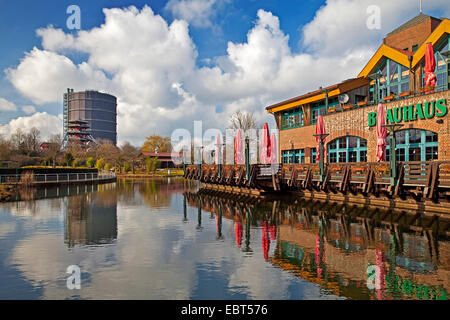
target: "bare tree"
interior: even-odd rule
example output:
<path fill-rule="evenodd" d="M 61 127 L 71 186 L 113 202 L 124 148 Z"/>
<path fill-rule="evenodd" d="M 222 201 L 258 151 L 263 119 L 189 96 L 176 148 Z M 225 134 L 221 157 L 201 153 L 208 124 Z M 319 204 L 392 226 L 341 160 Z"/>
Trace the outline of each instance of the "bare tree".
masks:
<path fill-rule="evenodd" d="M 256 129 L 256 120 L 253 113 L 238 111 L 232 115 L 230 121 L 230 128 L 235 130 L 239 129 L 243 130 L 244 133 L 251 129 Z"/>

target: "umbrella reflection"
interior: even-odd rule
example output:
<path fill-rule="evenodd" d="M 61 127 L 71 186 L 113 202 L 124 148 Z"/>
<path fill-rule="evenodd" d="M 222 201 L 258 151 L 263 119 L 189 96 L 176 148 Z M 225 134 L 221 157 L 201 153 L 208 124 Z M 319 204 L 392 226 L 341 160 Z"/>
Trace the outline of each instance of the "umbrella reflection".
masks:
<path fill-rule="evenodd" d="M 241 222 L 240 221 L 236 221 L 235 224 L 235 233 L 236 241 L 238 248 L 240 248 L 242 243 L 243 231 L 243 227 Z"/>
<path fill-rule="evenodd" d="M 263 221 L 261 231 L 262 229 L 262 245 L 263 255 L 265 260 L 268 260 L 268 253 L 270 248 L 270 244 L 268 228 L 268 223 L 267 221 Z"/>

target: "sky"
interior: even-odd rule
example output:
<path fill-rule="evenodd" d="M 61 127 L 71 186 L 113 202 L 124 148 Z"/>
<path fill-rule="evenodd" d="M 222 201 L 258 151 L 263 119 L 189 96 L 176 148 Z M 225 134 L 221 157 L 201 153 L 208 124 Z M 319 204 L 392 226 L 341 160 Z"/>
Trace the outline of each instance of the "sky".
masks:
<path fill-rule="evenodd" d="M 70 1 L 30 0 L 10 1 L 0 0 L 0 134 L 6 136 L 20 128 L 25 131 L 37 126 L 44 138 L 62 132 L 62 97 L 67 88 L 78 90 L 92 89 L 113 94 L 118 98 L 118 144 L 128 141 L 139 146 L 151 133 L 170 136 L 175 129 L 182 128 L 193 131 L 193 121 L 202 121 L 203 129 L 216 128 L 222 130 L 228 126 L 230 116 L 238 110 L 253 112 L 260 126 L 267 121 L 273 126 L 273 118 L 264 111 L 266 106 L 357 76 L 381 43 L 386 34 L 419 13 L 419 0 L 185 0 L 151 1 L 101 0 Z M 446 0 L 423 0 L 423 13 L 438 17 L 450 17 L 450 2 Z M 80 30 L 69 28 L 74 11 L 67 12 L 69 5 L 77 5 L 80 10 Z M 367 22 L 379 11 L 379 28 L 369 28 Z"/>

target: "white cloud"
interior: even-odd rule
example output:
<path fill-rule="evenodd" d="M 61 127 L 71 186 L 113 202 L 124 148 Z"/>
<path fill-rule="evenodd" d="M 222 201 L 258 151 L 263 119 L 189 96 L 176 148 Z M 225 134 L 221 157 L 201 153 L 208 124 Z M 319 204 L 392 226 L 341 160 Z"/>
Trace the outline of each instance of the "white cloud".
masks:
<path fill-rule="evenodd" d="M 52 135 L 62 133 L 62 115 L 56 116 L 51 115 L 45 112 L 39 112 L 29 116 L 23 117 L 19 117 L 10 121 L 9 123 L 4 125 L 0 125 L 0 135 L 8 136 L 12 133 L 14 133 L 17 129 L 21 129 L 22 131 L 27 132 L 34 127 L 38 129 L 41 133 L 41 137 L 46 138 Z"/>
<path fill-rule="evenodd" d="M 7 77 L 18 91 L 37 104 L 42 104 L 50 102 L 58 102 L 62 101 L 62 96 L 67 88 L 87 89 L 94 87 L 109 88 L 109 82 L 104 73 L 101 71 L 93 69 L 90 64 L 84 62 L 77 66 L 69 58 L 47 50 L 40 50 L 35 47 L 22 60 L 18 67 L 14 69 L 12 68 L 6 70 Z"/>
<path fill-rule="evenodd" d="M 36 112 L 36 110 L 34 106 L 24 106 L 23 108 L 22 106 L 22 111 L 27 114 L 32 114 Z"/>
<path fill-rule="evenodd" d="M 214 6 L 217 2 L 217 0 L 171 0 L 166 4 L 165 9 L 171 12 L 174 17 L 178 19 L 181 19 L 196 27 L 209 27 L 213 25 L 211 18 L 215 13 Z"/>
<path fill-rule="evenodd" d="M 122 9 L 104 9 L 105 21 L 101 26 L 72 35 L 50 26 L 36 31 L 42 39 L 43 50 L 35 48 L 24 57 L 18 66 L 7 70 L 8 77 L 16 89 L 35 103 L 61 102 L 63 92 L 69 87 L 76 90 L 93 89 L 110 92 L 118 97 L 118 131 L 119 143 L 127 140 L 141 144 L 145 136 L 155 133 L 169 135 L 175 128 L 186 128 L 192 131 L 192 120 L 203 120 L 204 128 L 223 128 L 227 126 L 230 115 L 237 110 L 253 111 L 260 122 L 271 119 L 264 110 L 264 106 L 357 76 L 381 42 L 385 34 L 415 15 L 415 9 L 405 0 L 379 2 L 382 18 L 382 31 L 367 30 L 366 23 L 368 0 L 329 0 L 317 13 L 313 20 L 303 28 L 302 51 L 298 53 L 292 52 L 289 46 L 289 36 L 281 30 L 279 18 L 264 10 L 258 10 L 254 27 L 248 31 L 246 42 L 239 43 L 229 42 L 226 55 L 212 59 L 208 65 L 201 68 L 197 66 L 197 49 L 189 34 L 188 18 L 173 21 L 170 25 L 146 5 L 141 11 L 134 7 Z M 82 52 L 88 56 L 88 60 L 76 66 L 65 54 L 77 51 Z M 430 7 L 450 8 L 447 1 L 436 0 Z"/>
<path fill-rule="evenodd" d="M 419 1 L 413 3 L 409 0 L 380 0 L 376 1 L 370 0 L 327 0 L 326 5 L 322 6 L 316 13 L 314 19 L 303 28 L 303 43 L 309 49 L 322 54 L 333 55 L 351 52 L 356 48 L 366 48 L 369 50 L 373 50 L 379 46 L 386 34 L 398 27 L 405 22 L 419 14 Z M 447 0 L 436 0 L 424 2 L 424 13 L 432 11 L 446 12 L 450 13 L 450 2 Z M 369 30 L 367 26 L 367 21 L 371 13 L 367 13 L 367 8 L 374 5 L 380 7 L 381 29 L 375 29 Z"/>
<path fill-rule="evenodd" d="M 17 111 L 17 108 L 15 104 L 3 98 L 0 98 L 0 111 Z"/>

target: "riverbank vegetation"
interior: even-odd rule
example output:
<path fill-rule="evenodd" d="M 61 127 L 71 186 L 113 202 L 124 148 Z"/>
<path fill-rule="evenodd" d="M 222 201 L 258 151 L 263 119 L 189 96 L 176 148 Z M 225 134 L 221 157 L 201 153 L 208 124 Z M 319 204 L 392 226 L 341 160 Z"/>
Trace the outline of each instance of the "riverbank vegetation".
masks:
<path fill-rule="evenodd" d="M 0 185 L 0 202 L 3 202 L 10 201 L 11 198 L 14 190 L 13 187 L 14 186 L 4 185 Z"/>
<path fill-rule="evenodd" d="M 128 142 L 124 142 L 120 147 L 115 146 L 108 141 L 96 140 L 96 144 L 86 149 L 82 148 L 79 144 L 69 144 L 66 149 L 62 150 L 62 140 L 61 135 L 55 135 L 45 140 L 41 136 L 41 134 L 38 129 L 32 128 L 29 132 L 25 132 L 19 129 L 15 132 L 11 134 L 9 138 L 0 135 L 0 168 L 9 168 L 13 169 L 20 168 L 36 169 L 55 168 L 76 168 L 95 169 L 109 171 L 114 171 L 118 173 L 143 173 L 147 174 L 156 172 L 160 167 L 160 163 L 157 158 L 147 157 L 141 153 L 145 151 L 158 152 L 171 152 L 170 138 L 156 135 L 149 136 L 141 147 L 137 147 Z"/>

